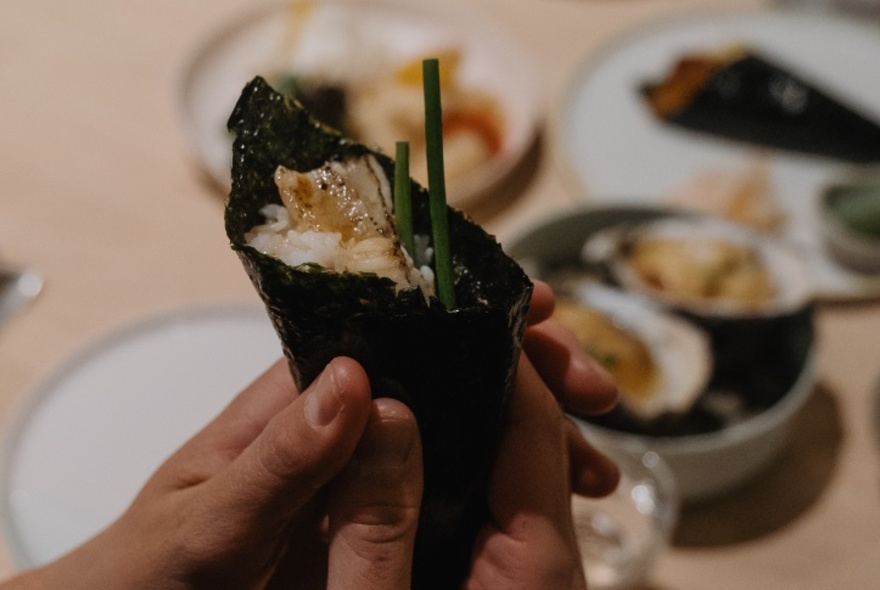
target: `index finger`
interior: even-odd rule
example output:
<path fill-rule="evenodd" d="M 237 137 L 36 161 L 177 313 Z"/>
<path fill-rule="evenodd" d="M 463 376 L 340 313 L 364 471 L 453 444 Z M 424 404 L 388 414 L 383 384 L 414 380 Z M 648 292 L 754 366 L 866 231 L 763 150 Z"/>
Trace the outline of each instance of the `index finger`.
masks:
<path fill-rule="evenodd" d="M 538 588 L 584 588 L 583 573 L 574 534 L 570 508 L 571 493 L 566 438 L 565 420 L 558 405 L 526 357 L 520 360 L 516 384 L 511 401 L 509 420 L 494 467 L 489 492 L 492 525 L 483 528 L 475 550 L 472 579 L 484 583 L 489 580 L 511 590 Z"/>
<path fill-rule="evenodd" d="M 573 411 L 586 415 L 599 414 L 609 411 L 618 401 L 618 392 L 615 382 L 608 372 L 586 352 L 571 332 L 553 320 L 549 320 L 529 327 L 526 331 L 523 341 L 523 349 L 527 356 L 550 389 L 562 404 Z"/>
<path fill-rule="evenodd" d="M 533 284 L 534 288 L 529 306 L 528 321 L 529 325 L 537 324 L 547 319 L 552 315 L 555 305 L 555 298 L 552 288 L 545 282 L 538 280 L 533 280 Z"/>
<path fill-rule="evenodd" d="M 518 514 L 527 513 L 549 515 L 554 522 L 565 522 L 568 517 L 568 499 L 570 494 L 565 437 L 564 417 L 560 408 L 528 359 L 524 357 L 520 360 L 514 394 L 511 399 L 509 419 L 496 462 L 490 492 L 490 502 L 495 519 L 502 529 L 511 524 Z M 518 492 L 512 495 L 511 488 Z"/>

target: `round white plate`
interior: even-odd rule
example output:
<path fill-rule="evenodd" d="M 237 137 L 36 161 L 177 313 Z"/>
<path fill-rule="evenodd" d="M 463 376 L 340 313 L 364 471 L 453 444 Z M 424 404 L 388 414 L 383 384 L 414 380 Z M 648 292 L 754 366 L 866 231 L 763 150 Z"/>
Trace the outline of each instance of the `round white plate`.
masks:
<path fill-rule="evenodd" d="M 280 343 L 263 309 L 222 307 L 186 311 L 158 317 L 123 329 L 94 344 L 65 364 L 28 398 L 10 426 L 0 459 L 0 515 L 5 536 L 16 564 L 22 568 L 40 565 L 70 550 L 106 526 L 122 513 L 154 470 L 183 443 L 214 417 L 236 394 L 281 355 Z"/>
<path fill-rule="evenodd" d="M 395 62 L 415 59 L 436 51 L 453 47 L 460 49 L 459 81 L 462 86 L 481 89 L 497 98 L 504 113 L 506 127 L 502 149 L 478 173 L 460 183 L 448 196 L 451 205 L 464 209 L 481 198 L 520 161 L 535 139 L 542 107 L 537 71 L 531 56 L 508 31 L 476 14 L 455 18 L 441 8 L 408 3 L 403 0 L 323 0 L 315 3 L 314 11 L 333 11 L 333 18 L 343 17 L 347 35 L 357 35 L 364 52 L 358 58 L 368 62 L 371 54 L 380 52 Z M 245 84 L 257 75 L 268 75 L 281 58 L 286 64 L 295 58 L 283 52 L 290 29 L 292 3 L 305 0 L 289 0 L 264 7 L 237 20 L 207 40 L 186 69 L 182 89 L 182 113 L 186 132 L 195 153 L 212 177 L 225 189 L 230 185 L 231 140 L 226 128 L 227 121 Z M 319 20 L 316 12 L 306 18 L 298 35 L 297 51 L 318 54 L 326 50 L 337 54 L 341 53 L 328 39 L 309 34 L 308 27 Z"/>
<path fill-rule="evenodd" d="M 880 122 L 880 29 L 853 20 L 815 13 L 813 12 L 712 12 L 658 23 L 630 32 L 590 57 L 576 70 L 554 126 L 571 176 L 586 199 L 603 204 L 663 204 L 672 191 L 686 185 L 702 172 L 745 170 L 755 157 L 756 149 L 677 130 L 659 122 L 645 109 L 637 90 L 641 83 L 662 78 L 681 54 L 702 50 L 712 51 L 737 42 L 753 46 L 778 59 Z M 801 248 L 809 260 L 818 296 L 824 299 L 852 299 L 880 294 L 880 277 L 864 277 L 848 271 L 831 261 L 822 244 L 816 207 L 820 190 L 831 181 L 855 174 L 856 168 L 824 159 L 773 152 L 764 154 L 769 163 L 770 183 L 787 220 L 782 233 Z"/>

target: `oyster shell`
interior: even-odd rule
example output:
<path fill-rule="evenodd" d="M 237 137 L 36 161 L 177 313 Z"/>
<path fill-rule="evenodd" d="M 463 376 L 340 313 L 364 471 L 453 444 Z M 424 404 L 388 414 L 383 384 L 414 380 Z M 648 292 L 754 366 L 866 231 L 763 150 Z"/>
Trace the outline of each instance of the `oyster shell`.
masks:
<path fill-rule="evenodd" d="M 614 282 L 625 290 L 646 296 L 670 308 L 705 318 L 730 319 L 777 316 L 793 312 L 806 306 L 812 298 L 812 288 L 806 264 L 800 255 L 788 244 L 735 223 L 701 216 L 663 218 L 635 225 L 621 225 L 596 233 L 585 245 L 582 253 L 587 262 L 603 264 Z"/>
<path fill-rule="evenodd" d="M 572 331 L 587 351 L 611 373 L 617 382 L 623 408 L 639 420 L 650 421 L 668 414 L 680 415 L 689 411 L 705 389 L 712 374 L 713 360 L 709 338 L 703 331 L 687 321 L 664 311 L 643 298 L 605 286 L 590 280 L 574 280 L 560 287 L 560 296 L 554 316 L 558 321 Z"/>

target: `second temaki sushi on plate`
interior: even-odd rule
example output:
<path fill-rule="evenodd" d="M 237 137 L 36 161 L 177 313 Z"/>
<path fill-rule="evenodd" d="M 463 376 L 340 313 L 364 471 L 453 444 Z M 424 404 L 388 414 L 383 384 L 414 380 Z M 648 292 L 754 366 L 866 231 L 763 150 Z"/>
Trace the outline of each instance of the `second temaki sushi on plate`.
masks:
<path fill-rule="evenodd" d="M 825 90 L 820 85 L 793 71 L 771 56 L 750 48 L 735 46 L 715 53 L 694 53 L 682 55 L 667 75 L 661 79 L 644 83 L 640 89 L 646 105 L 655 118 L 677 127 L 760 146 L 860 163 L 880 162 L 880 124 Z"/>

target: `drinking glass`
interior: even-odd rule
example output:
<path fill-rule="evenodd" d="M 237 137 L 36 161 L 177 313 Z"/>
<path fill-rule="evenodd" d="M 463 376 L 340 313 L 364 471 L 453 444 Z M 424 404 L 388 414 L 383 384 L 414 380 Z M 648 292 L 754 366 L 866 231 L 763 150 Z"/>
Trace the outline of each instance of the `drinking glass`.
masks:
<path fill-rule="evenodd" d="M 572 502 L 573 519 L 589 587 L 593 590 L 619 590 L 637 588 L 644 584 L 659 553 L 668 546 L 678 516 L 679 502 L 673 475 L 658 454 L 651 451 L 634 455 L 606 449 L 599 449 L 618 463 L 621 474 L 620 484 L 612 495 L 599 499 L 591 499 L 574 496 Z"/>

